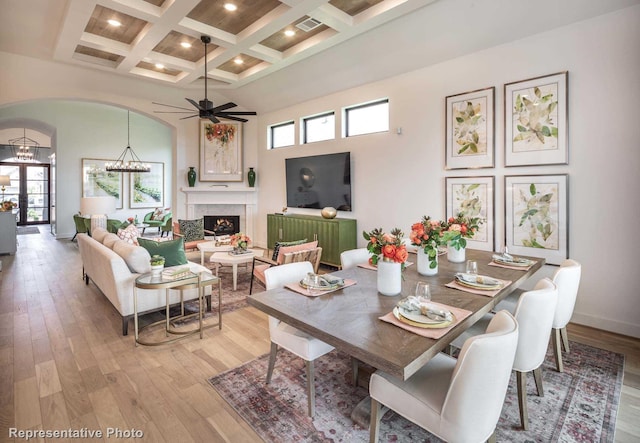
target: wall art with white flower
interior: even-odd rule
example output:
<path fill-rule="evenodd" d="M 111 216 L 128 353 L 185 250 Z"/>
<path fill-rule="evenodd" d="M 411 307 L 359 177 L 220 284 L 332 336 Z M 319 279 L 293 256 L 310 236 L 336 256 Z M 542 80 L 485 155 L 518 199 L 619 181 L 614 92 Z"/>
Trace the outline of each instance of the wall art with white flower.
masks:
<path fill-rule="evenodd" d="M 460 214 L 470 218 L 478 217 L 483 220 L 473 238 L 467 240 L 467 247 L 480 250 L 495 251 L 494 232 L 495 227 L 494 194 L 494 176 L 485 176 L 483 177 L 446 177 L 446 194 L 445 198 L 446 204 L 446 218 L 455 217 Z"/>

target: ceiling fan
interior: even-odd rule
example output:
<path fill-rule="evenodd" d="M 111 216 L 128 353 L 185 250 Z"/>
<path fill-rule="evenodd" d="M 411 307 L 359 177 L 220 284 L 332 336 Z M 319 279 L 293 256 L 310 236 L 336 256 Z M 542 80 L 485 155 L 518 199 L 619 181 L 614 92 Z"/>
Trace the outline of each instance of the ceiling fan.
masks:
<path fill-rule="evenodd" d="M 197 102 L 195 100 L 188 98 L 185 99 L 196 108 L 197 113 L 181 118 L 181 120 L 195 117 L 206 118 L 210 120 L 214 123 L 220 123 L 219 118 L 244 122 L 249 120 L 237 116 L 242 115 L 256 115 L 256 112 L 246 111 L 227 111 L 228 109 L 238 106 L 232 102 L 214 107 L 212 102 L 207 99 L 207 46 L 211 41 L 210 36 L 202 35 L 200 40 L 204 43 L 205 49 L 205 73 L 204 77 L 205 81 L 205 98 Z M 192 109 L 154 102 L 151 103 L 158 105 L 182 110 L 180 111 L 153 111 L 156 113 L 191 113 L 196 112 Z"/>

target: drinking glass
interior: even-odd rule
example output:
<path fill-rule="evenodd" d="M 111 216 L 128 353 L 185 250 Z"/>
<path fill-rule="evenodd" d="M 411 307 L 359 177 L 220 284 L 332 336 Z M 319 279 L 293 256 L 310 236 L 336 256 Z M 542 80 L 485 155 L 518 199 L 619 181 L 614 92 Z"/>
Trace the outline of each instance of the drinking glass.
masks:
<path fill-rule="evenodd" d="M 466 264 L 466 273 L 469 274 L 473 275 L 477 275 L 478 271 L 477 262 L 474 260 L 468 260 Z"/>
<path fill-rule="evenodd" d="M 415 296 L 419 297 L 425 300 L 431 300 L 431 296 L 429 287 L 428 283 L 423 281 L 419 281 L 416 285 L 415 290 Z"/>

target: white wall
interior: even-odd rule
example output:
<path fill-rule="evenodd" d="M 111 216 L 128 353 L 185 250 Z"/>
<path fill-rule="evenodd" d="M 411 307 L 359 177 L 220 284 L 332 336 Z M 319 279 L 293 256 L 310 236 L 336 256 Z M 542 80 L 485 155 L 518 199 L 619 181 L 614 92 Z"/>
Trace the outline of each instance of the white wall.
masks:
<path fill-rule="evenodd" d="M 443 63 L 259 116 L 258 142 L 259 212 L 257 242 L 266 245 L 266 214 L 280 210 L 286 203 L 284 176 L 284 158 L 350 150 L 352 155 L 353 211 L 338 216 L 357 218 L 359 231 L 380 226 L 387 230 L 397 226 L 406 231 L 422 214 L 444 217 L 444 178 L 454 176 L 492 175 L 496 177 L 496 245 L 504 243 L 504 175 L 569 173 L 569 210 L 570 256 L 583 264 L 583 278 L 573 321 L 640 338 L 640 305 L 634 269 L 627 264 L 635 264 L 640 243 L 635 233 L 640 214 L 638 191 L 640 187 L 640 153 L 638 146 L 640 127 L 636 122 L 637 105 L 640 101 L 640 27 L 640 5 L 623 10 L 478 52 Z M 504 137 L 503 84 L 557 72 L 569 70 L 569 125 L 570 165 L 504 168 Z M 491 169 L 444 171 L 445 96 L 496 86 L 496 167 Z M 389 133 L 369 135 L 268 151 L 266 144 L 267 125 L 334 109 L 338 116 L 342 107 L 389 96 L 392 129 Z M 548 266 L 535 278 L 550 274 L 557 268 Z M 291 209 L 290 212 L 318 213 L 320 211 Z M 402 127 L 402 135 L 395 134 L 396 127 Z M 336 134 L 342 133 L 339 121 Z"/>

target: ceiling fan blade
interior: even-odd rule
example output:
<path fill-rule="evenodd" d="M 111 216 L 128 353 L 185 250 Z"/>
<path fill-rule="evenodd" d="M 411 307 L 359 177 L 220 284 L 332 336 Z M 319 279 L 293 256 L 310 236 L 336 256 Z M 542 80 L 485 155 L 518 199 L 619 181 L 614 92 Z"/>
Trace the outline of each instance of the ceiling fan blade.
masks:
<path fill-rule="evenodd" d="M 230 111 L 228 112 L 220 112 L 216 114 L 218 115 L 257 115 L 256 112 L 250 111 Z"/>
<path fill-rule="evenodd" d="M 185 110 L 183 111 L 152 111 L 155 113 L 193 113 L 193 110 Z"/>
<path fill-rule="evenodd" d="M 181 109 L 187 111 L 192 111 L 191 109 L 177 106 L 166 104 L 156 102 L 152 102 L 152 104 L 153 104 L 170 107 L 178 109 Z"/>
<path fill-rule="evenodd" d="M 243 118 L 235 117 L 227 115 L 222 115 L 218 114 L 219 117 L 230 120 L 238 121 L 243 122 L 247 122 L 248 120 Z"/>
<path fill-rule="evenodd" d="M 199 115 L 200 114 L 195 114 L 193 115 L 181 118 L 179 119 L 182 120 L 187 119 L 195 117 L 198 117 Z"/>
<path fill-rule="evenodd" d="M 205 109 L 201 107 L 198 103 L 191 99 L 187 98 L 185 98 L 185 99 L 199 110 L 200 110 L 204 111 Z"/>
<path fill-rule="evenodd" d="M 214 116 L 210 116 L 209 119 L 214 123 L 218 123 L 221 121 L 218 119 Z"/>
<path fill-rule="evenodd" d="M 227 109 L 232 108 L 237 106 L 235 103 L 231 102 L 230 102 L 223 105 L 218 106 L 212 109 L 213 112 L 216 113 L 223 111 Z"/>

